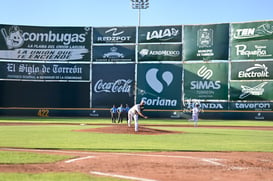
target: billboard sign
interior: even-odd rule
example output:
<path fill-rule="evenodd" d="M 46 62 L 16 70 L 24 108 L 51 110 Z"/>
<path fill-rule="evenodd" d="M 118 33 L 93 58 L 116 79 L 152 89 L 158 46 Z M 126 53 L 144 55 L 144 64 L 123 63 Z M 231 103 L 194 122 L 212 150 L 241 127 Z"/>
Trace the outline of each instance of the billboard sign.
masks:
<path fill-rule="evenodd" d="M 28 60 L 43 61 L 90 61 L 91 27 L 47 27 L 27 26 L 5 25 L 0 25 L 0 58 L 3 59 Z"/>
<path fill-rule="evenodd" d="M 231 53 L 230 58 L 233 60 L 260 59 L 272 59 L 273 57 L 272 42 L 273 44 L 273 21 L 261 21 L 259 22 L 237 23 L 232 23 L 231 26 Z"/>
<path fill-rule="evenodd" d="M 143 43 L 166 42 L 182 42 L 182 26 L 152 26 L 150 27 L 139 27 L 138 32 L 138 41 L 139 43 Z"/>
<path fill-rule="evenodd" d="M 106 27 L 102 28 L 93 28 L 93 43 L 135 43 L 136 41 L 136 27 Z"/>
<path fill-rule="evenodd" d="M 182 44 L 142 44 L 144 45 L 139 45 L 138 56 L 138 60 L 141 61 L 182 61 Z"/>
<path fill-rule="evenodd" d="M 272 92 L 273 88 L 273 82 L 271 81 L 246 81 L 240 82 L 242 81 L 238 82 L 231 82 L 230 85 L 230 99 L 233 100 L 273 100 L 273 96 Z"/>
<path fill-rule="evenodd" d="M 258 62 L 232 62 L 231 65 L 231 80 L 264 80 L 273 79 L 273 73 L 269 70 L 273 70 L 273 62 L 265 61 L 260 61 Z"/>
<path fill-rule="evenodd" d="M 184 28 L 184 43 L 183 47 L 184 55 L 184 60 L 228 60 L 229 38 L 229 24 L 213 24 L 209 25 L 185 25 Z"/>
<path fill-rule="evenodd" d="M 247 41 L 260 40 L 273 39 L 273 21 L 258 21 L 260 22 L 256 22 L 238 23 L 231 23 L 231 41 L 234 42 L 243 42 Z"/>
<path fill-rule="evenodd" d="M 230 54 L 231 60 L 247 60 L 252 59 L 250 60 L 269 59 L 273 59 L 273 40 L 257 40 L 259 41 L 254 41 L 238 42 L 232 43 L 231 50 L 231 56 Z"/>
<path fill-rule="evenodd" d="M 6 79 L 35 80 L 51 80 L 49 81 L 56 80 L 56 81 L 63 80 L 67 80 L 75 82 L 78 81 L 89 81 L 90 73 L 90 68 L 89 64 L 85 64 L 57 63 L 36 63 L 14 62 L 0 62 L 0 79 Z"/>
<path fill-rule="evenodd" d="M 117 107 L 120 104 L 127 104 L 132 106 L 134 102 L 134 84 L 135 80 L 134 75 L 135 77 L 135 64 L 93 64 L 92 71 L 92 107 L 101 108 L 111 108 L 114 103 Z"/>
<path fill-rule="evenodd" d="M 135 61 L 135 46 L 133 45 L 110 45 L 112 46 L 109 45 L 105 46 L 93 46 L 93 61 L 98 62 L 112 62 L 116 61 L 121 62 L 130 62 Z"/>
<path fill-rule="evenodd" d="M 167 64 L 139 64 L 137 72 L 137 102 L 144 100 L 146 103 L 145 108 L 150 109 L 170 109 L 168 110 L 177 109 L 181 109 L 181 103 L 182 81 L 181 83 L 182 77 L 182 70 L 181 65 Z"/>
<path fill-rule="evenodd" d="M 201 99 L 210 100 L 212 99 L 227 100 L 228 96 L 228 63 L 201 63 L 199 64 L 194 63 L 190 64 L 185 64 L 184 67 L 184 99 Z"/>
<path fill-rule="evenodd" d="M 241 102 L 230 102 L 230 108 L 231 110 L 246 111 L 273 111 L 273 102 L 245 102 L 239 101 Z"/>

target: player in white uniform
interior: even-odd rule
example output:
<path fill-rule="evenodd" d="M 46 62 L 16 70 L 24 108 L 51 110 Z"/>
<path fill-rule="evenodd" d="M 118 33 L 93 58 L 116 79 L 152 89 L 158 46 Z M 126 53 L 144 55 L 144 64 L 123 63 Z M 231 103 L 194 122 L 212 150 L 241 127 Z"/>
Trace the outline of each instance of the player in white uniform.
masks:
<path fill-rule="evenodd" d="M 199 104 L 196 104 L 194 108 L 192 110 L 192 119 L 194 122 L 194 127 L 197 127 L 198 120 L 199 110 Z"/>
<path fill-rule="evenodd" d="M 145 103 L 143 100 L 139 103 L 141 104 L 137 104 L 132 107 L 128 112 L 128 125 L 130 128 L 132 120 L 134 119 L 135 125 L 135 132 L 138 132 L 138 115 L 139 115 L 144 118 L 147 119 L 148 117 L 144 115 L 143 114 L 141 111 L 141 106 L 142 108 L 145 104 Z"/>

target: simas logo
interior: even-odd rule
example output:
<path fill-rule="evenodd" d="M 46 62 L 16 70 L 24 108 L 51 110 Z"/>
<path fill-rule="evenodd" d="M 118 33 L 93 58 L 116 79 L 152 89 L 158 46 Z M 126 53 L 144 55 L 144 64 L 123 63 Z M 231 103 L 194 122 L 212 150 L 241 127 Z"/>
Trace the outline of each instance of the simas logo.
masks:
<path fill-rule="evenodd" d="M 219 80 L 213 81 L 208 80 L 212 77 L 213 73 L 214 72 L 210 69 L 208 69 L 204 64 L 202 67 L 198 69 L 197 74 L 197 75 L 203 79 L 203 81 L 191 81 L 191 85 L 190 89 L 194 90 L 195 88 L 196 90 L 203 89 L 212 89 L 216 90 L 221 88 L 220 82 Z"/>
<path fill-rule="evenodd" d="M 269 68 L 264 65 L 266 64 L 254 64 L 254 66 L 246 69 L 245 71 L 239 71 L 238 74 L 238 78 L 266 78 L 270 77 L 268 69 Z"/>
<path fill-rule="evenodd" d="M 212 77 L 213 73 L 213 71 L 212 70 L 207 68 L 206 66 L 202 66 L 197 72 L 197 74 L 198 76 L 204 78 L 202 79 L 207 79 L 207 80 Z"/>
<path fill-rule="evenodd" d="M 151 88 L 153 90 L 157 93 L 162 93 L 166 88 L 170 86 L 173 81 L 173 73 L 169 71 L 166 71 L 161 74 L 161 78 L 163 78 L 159 80 L 158 77 L 159 76 L 158 73 L 159 69 L 157 68 L 150 68 L 146 73 L 145 78 L 146 76 L 146 81 Z M 162 106 L 175 107 L 177 104 L 177 100 L 175 99 L 170 99 L 162 98 L 158 96 L 158 97 L 153 99 L 145 97 L 142 97 L 142 100 L 144 100 L 148 106 Z"/>
<path fill-rule="evenodd" d="M 146 36 L 146 40 L 150 41 L 151 40 L 155 39 L 159 39 L 163 41 L 167 41 L 172 39 L 179 35 L 179 29 L 175 28 L 167 28 L 165 29 L 156 30 L 149 32 L 147 32 Z"/>
<path fill-rule="evenodd" d="M 271 24 L 267 23 L 261 25 L 256 28 L 250 28 L 236 29 L 234 32 L 233 38 L 238 40 L 245 39 L 257 38 L 265 36 L 272 35 L 273 33 L 273 26 Z"/>
<path fill-rule="evenodd" d="M 139 53 L 142 57 L 149 56 L 163 56 L 176 57 L 180 55 L 180 51 L 168 50 L 156 50 L 142 49 L 142 51 L 141 49 Z"/>
<path fill-rule="evenodd" d="M 242 90 L 242 94 L 238 97 L 241 99 L 244 99 L 249 96 L 251 95 L 258 96 L 263 95 L 264 91 L 264 88 L 263 87 L 269 82 L 263 82 L 254 87 L 244 86 L 246 85 L 241 85 Z"/>
<path fill-rule="evenodd" d="M 130 92 L 132 87 L 132 82 L 134 82 L 130 79 L 119 79 L 115 81 L 111 82 L 106 82 L 102 79 L 101 79 L 97 81 L 94 86 L 94 92 L 99 93 L 128 93 Z"/>
<path fill-rule="evenodd" d="M 62 42 L 64 46 L 65 45 L 70 45 L 68 44 L 73 43 L 77 42 L 81 43 L 85 42 L 86 38 L 84 33 L 80 34 L 74 33 L 56 33 L 50 30 L 50 31 L 44 33 L 32 32 L 24 32 L 17 26 L 11 26 L 8 31 L 4 28 L 1 29 L 1 32 L 6 42 L 8 49 L 12 49 L 21 47 L 24 43 L 25 42 Z M 86 28 L 86 33 L 89 29 L 90 28 Z"/>
<path fill-rule="evenodd" d="M 104 32 L 105 34 L 106 35 L 97 37 L 97 41 L 102 42 L 100 41 L 107 42 L 120 42 L 129 41 L 131 40 L 131 36 L 123 36 L 121 35 L 125 33 L 125 31 L 121 30 L 121 31 L 117 28 L 111 28 L 109 29 Z"/>

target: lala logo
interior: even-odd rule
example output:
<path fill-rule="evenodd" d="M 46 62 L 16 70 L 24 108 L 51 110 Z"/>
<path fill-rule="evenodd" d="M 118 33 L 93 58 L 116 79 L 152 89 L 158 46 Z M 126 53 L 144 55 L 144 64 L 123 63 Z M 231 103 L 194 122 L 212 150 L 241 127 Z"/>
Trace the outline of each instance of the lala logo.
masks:
<path fill-rule="evenodd" d="M 148 84 L 155 92 L 160 93 L 162 92 L 164 87 L 163 85 L 164 81 L 167 85 L 168 86 L 172 83 L 173 79 L 173 74 L 169 71 L 167 71 L 163 72 L 161 76 L 162 76 L 163 83 L 159 80 L 158 80 L 157 76 L 159 69 L 155 68 L 150 68 L 146 73 L 146 80 Z"/>

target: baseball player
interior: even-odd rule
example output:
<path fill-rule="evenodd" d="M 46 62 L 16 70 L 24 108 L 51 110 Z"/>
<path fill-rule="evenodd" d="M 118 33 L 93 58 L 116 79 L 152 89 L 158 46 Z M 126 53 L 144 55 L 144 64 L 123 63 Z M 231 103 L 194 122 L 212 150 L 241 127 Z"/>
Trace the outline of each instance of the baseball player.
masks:
<path fill-rule="evenodd" d="M 130 128 L 131 124 L 131 122 L 134 118 L 135 126 L 135 132 L 138 132 L 138 117 L 139 115 L 144 118 L 147 119 L 148 117 L 144 115 L 141 111 L 141 107 L 143 110 L 144 104 L 145 106 L 145 102 L 143 100 L 139 103 L 141 104 L 137 104 L 132 107 L 128 112 L 128 125 Z"/>
<path fill-rule="evenodd" d="M 199 110 L 199 104 L 196 104 L 194 108 L 192 110 L 192 119 L 194 122 L 194 127 L 197 127 L 198 120 Z"/>

